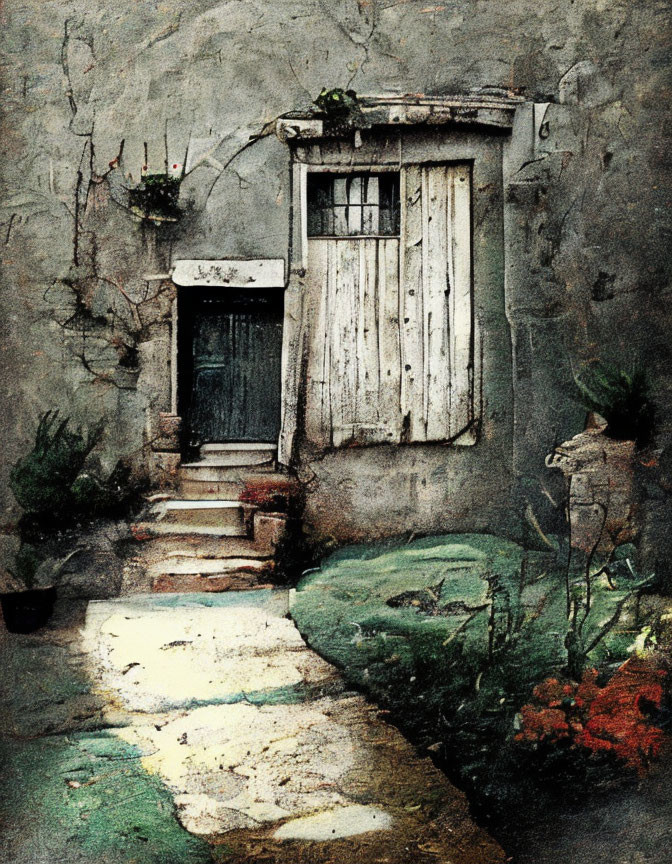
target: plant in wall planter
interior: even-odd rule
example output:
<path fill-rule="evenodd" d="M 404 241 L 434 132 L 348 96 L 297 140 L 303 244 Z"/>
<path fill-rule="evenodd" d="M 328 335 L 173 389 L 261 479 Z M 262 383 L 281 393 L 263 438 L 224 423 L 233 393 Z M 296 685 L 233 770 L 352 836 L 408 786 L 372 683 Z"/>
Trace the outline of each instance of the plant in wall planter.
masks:
<path fill-rule="evenodd" d="M 654 422 L 654 408 L 651 400 L 645 371 L 639 367 L 631 371 L 600 364 L 596 364 L 575 380 L 578 392 L 578 398 L 587 410 L 598 414 L 606 420 L 605 435 L 612 440 L 625 441 L 633 441 L 638 448 L 646 446 L 650 441 L 653 434 Z"/>
<path fill-rule="evenodd" d="M 178 203 L 182 174 L 177 172 L 180 166 L 174 164 L 172 172 L 167 171 L 163 173 L 147 173 L 144 167 L 141 181 L 137 186 L 128 190 L 129 196 L 129 207 L 134 214 L 142 219 L 157 222 L 177 222 L 181 214 Z"/>
<path fill-rule="evenodd" d="M 360 107 L 356 92 L 349 89 L 336 88 L 330 89 L 323 88 L 314 102 L 324 119 L 325 126 L 332 131 L 340 129 L 349 130 L 360 114 Z"/>

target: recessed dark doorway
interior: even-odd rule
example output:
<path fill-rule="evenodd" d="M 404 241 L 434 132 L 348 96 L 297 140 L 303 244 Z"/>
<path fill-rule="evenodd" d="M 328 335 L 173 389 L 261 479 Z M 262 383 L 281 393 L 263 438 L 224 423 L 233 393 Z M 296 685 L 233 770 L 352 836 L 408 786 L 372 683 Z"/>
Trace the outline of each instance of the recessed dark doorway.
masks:
<path fill-rule="evenodd" d="M 275 442 L 279 436 L 280 419 L 283 292 L 277 289 L 252 289 L 248 290 L 181 288 L 178 297 L 178 407 L 185 424 L 185 445 L 190 448 L 211 442 Z"/>

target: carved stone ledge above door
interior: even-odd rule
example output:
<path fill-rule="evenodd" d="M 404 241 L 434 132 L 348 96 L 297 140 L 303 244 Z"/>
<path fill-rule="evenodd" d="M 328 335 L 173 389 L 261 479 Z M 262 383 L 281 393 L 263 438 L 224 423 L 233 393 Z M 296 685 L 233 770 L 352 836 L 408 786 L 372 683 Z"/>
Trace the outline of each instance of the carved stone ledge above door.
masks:
<path fill-rule="evenodd" d="M 186 287 L 192 286 L 209 287 L 250 288 L 285 288 L 285 259 L 270 259 L 188 259 L 175 261 L 172 271 L 172 280 L 176 285 Z"/>

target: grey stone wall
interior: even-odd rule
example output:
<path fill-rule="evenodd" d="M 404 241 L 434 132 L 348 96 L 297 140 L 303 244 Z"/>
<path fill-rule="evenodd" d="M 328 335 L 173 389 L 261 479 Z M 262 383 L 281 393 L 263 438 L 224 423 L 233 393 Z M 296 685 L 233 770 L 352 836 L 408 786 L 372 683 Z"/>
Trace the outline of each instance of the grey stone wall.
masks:
<path fill-rule="evenodd" d="M 553 526 L 560 488 L 544 469 L 543 458 L 553 444 L 581 430 L 582 412 L 568 395 L 572 372 L 588 359 L 644 362 L 650 371 L 659 417 L 659 445 L 665 446 L 671 418 L 669 247 L 669 3 L 658 0 L 549 0 L 418 2 L 283 0 L 88 3 L 5 0 L 1 13 L 4 110 L 2 144 L 2 428 L 5 458 L 1 477 L 3 522 L 10 527 L 18 513 L 6 485 L 10 465 L 30 447 L 37 418 L 46 408 L 59 407 L 82 423 L 107 418 L 99 456 L 107 468 L 124 455 L 142 472 L 157 410 L 170 410 L 167 353 L 173 287 L 162 276 L 176 257 L 287 257 L 289 230 L 289 161 L 286 147 L 269 134 L 250 144 L 281 113 L 308 105 L 323 86 L 350 86 L 361 93 L 455 93 L 491 88 L 513 89 L 538 107 L 525 106 L 504 155 L 503 228 L 505 304 L 514 372 L 486 407 L 496 432 L 498 415 L 508 413 L 512 392 L 513 444 L 503 457 L 518 480 L 503 504 L 486 465 L 470 465 L 475 456 L 436 448 L 413 448 L 393 455 L 385 447 L 329 458 L 312 467 L 316 476 L 311 516 L 316 529 L 342 537 L 402 530 L 498 529 L 522 533 L 528 506 L 543 525 Z M 138 182 L 144 159 L 152 172 L 183 161 L 187 160 L 180 198 L 187 211 L 178 224 L 146 225 L 129 213 L 126 188 Z"/>

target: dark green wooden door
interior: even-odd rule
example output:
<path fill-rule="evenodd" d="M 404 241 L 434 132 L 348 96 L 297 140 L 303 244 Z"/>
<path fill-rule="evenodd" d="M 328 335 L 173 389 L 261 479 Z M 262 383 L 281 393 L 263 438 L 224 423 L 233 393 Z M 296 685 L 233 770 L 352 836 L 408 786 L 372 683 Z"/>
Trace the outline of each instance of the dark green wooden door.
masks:
<path fill-rule="evenodd" d="M 279 435 L 280 417 L 282 327 L 281 293 L 276 291 L 256 291 L 226 292 L 225 296 L 203 295 L 194 302 L 191 321 L 191 390 L 188 417 L 191 445 L 209 442 L 274 442 Z"/>

